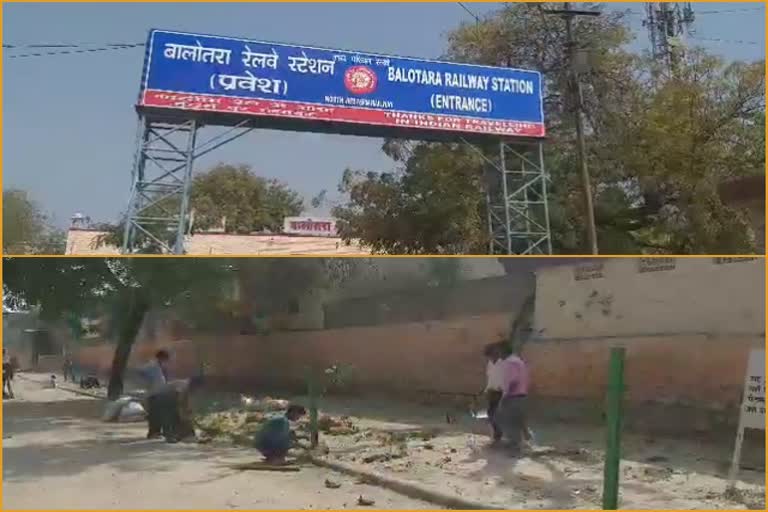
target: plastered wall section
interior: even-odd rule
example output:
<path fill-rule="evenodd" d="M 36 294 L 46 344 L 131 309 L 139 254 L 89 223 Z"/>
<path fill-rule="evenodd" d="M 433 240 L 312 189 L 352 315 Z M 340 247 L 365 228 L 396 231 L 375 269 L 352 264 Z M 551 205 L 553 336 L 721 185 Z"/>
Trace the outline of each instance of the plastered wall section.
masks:
<path fill-rule="evenodd" d="M 535 316 L 535 334 L 538 338 L 552 340 L 590 339 L 604 337 L 633 337 L 645 335 L 674 335 L 700 333 L 725 336 L 722 343 L 728 344 L 729 335 L 760 336 L 765 332 L 765 265 L 762 259 L 716 264 L 713 258 L 671 259 L 668 264 L 674 263 L 674 268 L 660 271 L 640 271 L 643 265 L 657 268 L 665 263 L 658 260 L 618 259 L 605 261 L 602 270 L 590 265 L 554 267 L 538 271 Z M 586 279 L 576 279 L 599 275 L 603 276 Z"/>
<path fill-rule="evenodd" d="M 272 235 L 254 235 L 242 236 L 222 234 L 199 234 L 188 238 L 186 250 L 190 255 L 219 255 L 223 256 L 234 255 L 304 255 L 353 255 L 370 254 L 369 250 L 364 249 L 355 244 L 345 245 L 340 238 L 307 237 Z M 93 243 L 101 233 L 87 230 L 69 230 L 67 237 L 66 255 L 115 255 L 119 253 L 117 247 L 107 246 L 96 248 Z"/>

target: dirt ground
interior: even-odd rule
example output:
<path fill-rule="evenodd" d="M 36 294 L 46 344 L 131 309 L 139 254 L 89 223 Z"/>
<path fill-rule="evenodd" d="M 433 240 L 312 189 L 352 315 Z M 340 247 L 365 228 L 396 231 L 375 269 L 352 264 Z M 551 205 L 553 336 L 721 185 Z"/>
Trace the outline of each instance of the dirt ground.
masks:
<path fill-rule="evenodd" d="M 328 457 L 367 472 L 377 472 L 468 500 L 506 509 L 601 509 L 604 435 L 601 429 L 562 424 L 532 424 L 537 438 L 536 449 L 517 459 L 487 448 L 487 425 L 464 412 L 440 408 L 380 400 L 325 399 L 321 401 L 322 415 L 330 418 L 320 439 Z M 193 507 L 270 508 L 306 507 L 309 502 L 316 508 L 354 506 L 359 493 L 376 498 L 376 508 L 435 508 L 372 487 L 361 491 L 353 479 L 333 475 L 334 480 L 344 482 L 340 490 L 324 489 L 325 472 L 315 468 L 303 469 L 301 476 L 231 474 L 219 478 L 211 458 L 242 460 L 244 451 L 224 448 L 219 441 L 199 448 L 160 445 L 142 441 L 143 426 L 108 425 L 69 418 L 68 414 L 55 420 L 74 439 L 67 444 L 86 443 L 99 451 L 90 480 L 101 485 L 98 470 L 110 472 L 107 491 L 96 491 L 104 501 L 88 501 L 96 506 L 141 508 L 150 507 L 191 508 L 172 499 L 180 485 L 190 489 Z M 725 498 L 726 480 L 732 442 L 654 438 L 624 434 L 619 507 L 629 509 L 765 509 L 765 460 L 757 467 L 741 469 L 738 494 Z M 244 411 L 239 395 L 217 393 L 201 397 L 195 402 L 204 426 L 216 425 L 226 446 L 246 439 L 259 423 L 252 412 Z M 53 444 L 62 434 L 44 433 L 42 441 L 24 437 L 24 457 L 14 456 L 8 440 L 4 447 L 5 505 L 9 508 L 48 507 L 14 483 L 14 468 L 26 466 L 25 457 L 36 458 L 32 443 Z M 140 476 L 144 469 L 160 468 L 162 479 Z M 47 463 L 38 461 L 36 469 L 26 471 L 31 476 L 37 471 L 45 475 Z M 151 493 L 135 490 L 142 477 L 152 489 Z M 113 490 L 130 501 L 111 502 Z M 156 462 L 157 455 L 169 452 L 179 455 Z M 77 462 L 74 475 L 91 474 Z M 110 447 L 115 446 L 110 458 L 117 459 L 119 449 L 123 460 L 105 460 Z M 64 457 L 54 452 L 54 464 L 64 465 Z M 31 390 L 32 396 L 64 392 Z M 94 408 L 95 401 L 78 399 L 84 407 Z M 51 430 L 51 417 L 36 428 Z M 305 404 L 307 397 L 281 397 Z M 281 497 L 262 497 L 277 488 Z M 134 505 L 131 500 L 139 498 L 144 505 Z M 80 448 L 70 455 L 79 460 Z M 26 506 L 12 500 L 30 500 Z M 73 493 L 73 501 L 86 499 Z M 244 482 L 252 482 L 250 492 Z M 246 459 L 255 459 L 251 451 Z"/>
<path fill-rule="evenodd" d="M 331 455 L 337 459 L 394 473 L 433 486 L 447 488 L 467 498 L 511 509 L 601 508 L 604 436 L 600 430 L 563 425 L 534 425 L 538 445 L 526 455 L 516 459 L 489 448 L 484 424 L 478 436 L 476 428 L 437 426 L 437 416 L 432 423 L 406 423 L 367 418 L 356 421 L 361 433 L 350 436 L 325 436 Z M 626 509 L 726 509 L 743 508 L 764 509 L 765 471 L 742 471 L 739 486 L 743 491 L 735 500 L 724 498 L 729 455 L 728 448 L 710 446 L 690 441 L 646 438 L 626 434 L 623 439 L 623 456 L 620 480 L 620 507 Z M 406 432 L 406 457 L 365 463 L 378 454 L 398 453 L 402 450 L 380 432 Z M 420 434 L 425 432 L 439 432 L 432 440 Z"/>
<path fill-rule="evenodd" d="M 338 424 L 320 437 L 331 459 L 350 464 L 362 470 L 386 474 L 473 501 L 508 509 L 601 509 L 604 435 L 601 429 L 561 424 L 534 424 L 537 446 L 524 457 L 515 458 L 488 448 L 488 428 L 485 422 L 472 419 L 468 412 L 391 402 L 324 398 L 321 410 Z M 732 446 L 730 442 L 716 444 L 711 441 L 655 438 L 624 434 L 620 487 L 620 508 L 628 509 L 765 509 L 765 461 L 758 467 L 741 470 L 737 494 L 726 499 L 727 476 Z M 247 432 L 252 426 L 244 421 L 248 415 L 237 411 L 242 407 L 234 397 L 220 396 L 208 404 L 212 410 L 226 410 L 229 424 L 240 422 L 240 430 Z M 295 402 L 306 403 L 306 397 L 291 397 Z"/>
<path fill-rule="evenodd" d="M 45 389 L 38 383 L 20 378 L 15 381 L 18 399 L 3 401 L 3 480 L 2 507 L 6 509 L 177 509 L 316 509 L 361 508 L 356 504 L 359 496 L 375 500 L 375 509 L 436 509 L 435 505 L 413 500 L 383 489 L 357 483 L 354 479 L 314 467 L 303 467 L 299 473 L 244 472 L 232 470 L 227 465 L 259 459 L 256 454 L 241 448 L 182 444 L 168 445 L 161 441 L 145 441 L 146 424 L 104 424 L 98 419 L 103 411 L 103 402 L 61 390 Z M 327 489 L 324 484 L 327 477 L 342 485 L 337 489 Z"/>

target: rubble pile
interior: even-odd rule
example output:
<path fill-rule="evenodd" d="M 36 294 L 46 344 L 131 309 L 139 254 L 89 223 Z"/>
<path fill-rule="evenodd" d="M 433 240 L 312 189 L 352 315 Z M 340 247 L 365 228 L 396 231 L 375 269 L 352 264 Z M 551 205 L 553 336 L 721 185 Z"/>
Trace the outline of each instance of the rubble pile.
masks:
<path fill-rule="evenodd" d="M 258 399 L 241 395 L 240 407 L 227 410 L 212 412 L 198 416 L 197 425 L 206 441 L 224 441 L 248 444 L 263 423 L 272 416 L 284 412 L 290 404 L 287 400 L 268 397 Z M 318 427 L 321 433 L 330 436 L 347 436 L 357 434 L 360 430 L 348 416 L 337 417 L 325 414 L 321 414 L 318 419 Z M 298 422 L 297 431 L 309 434 L 309 418 L 305 416 Z"/>

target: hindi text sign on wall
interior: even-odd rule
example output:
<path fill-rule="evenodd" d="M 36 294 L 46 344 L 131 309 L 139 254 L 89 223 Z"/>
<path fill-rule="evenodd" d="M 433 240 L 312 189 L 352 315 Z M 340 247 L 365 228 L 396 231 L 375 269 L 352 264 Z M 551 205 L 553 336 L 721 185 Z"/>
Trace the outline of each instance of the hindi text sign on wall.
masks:
<path fill-rule="evenodd" d="M 300 217 L 288 217 L 284 219 L 284 233 L 296 235 L 333 237 L 337 237 L 336 224 L 333 219 Z"/>
<path fill-rule="evenodd" d="M 741 461 L 741 452 L 745 429 L 765 430 L 765 350 L 761 349 L 755 349 L 750 352 L 747 368 L 736 441 L 729 478 L 729 486 L 733 487 Z"/>

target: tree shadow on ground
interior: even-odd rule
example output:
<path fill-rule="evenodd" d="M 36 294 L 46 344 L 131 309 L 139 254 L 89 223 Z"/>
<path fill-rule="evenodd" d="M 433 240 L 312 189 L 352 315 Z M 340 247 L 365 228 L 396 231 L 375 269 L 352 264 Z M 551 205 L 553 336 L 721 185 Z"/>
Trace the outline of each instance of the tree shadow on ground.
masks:
<path fill-rule="evenodd" d="M 236 450 L 216 447 L 182 444 L 169 445 L 161 440 L 146 441 L 145 423 L 104 423 L 100 419 L 104 403 L 99 400 L 84 398 L 43 402 L 19 401 L 4 404 L 3 481 L 8 482 L 33 480 L 46 476 L 72 476 L 95 468 L 106 471 L 123 472 L 162 472 L 176 469 L 179 462 L 210 459 L 212 450 L 218 455 L 238 454 Z"/>
<path fill-rule="evenodd" d="M 170 446 L 160 441 L 148 441 L 142 437 L 99 438 L 98 434 L 94 433 L 96 438 L 82 439 L 61 443 L 38 446 L 32 451 L 29 445 L 7 445 L 3 447 L 3 482 L 20 482 L 33 480 L 48 476 L 65 476 L 70 477 L 79 473 L 95 469 L 111 472 L 129 473 L 134 472 L 158 472 L 171 471 L 177 468 L 179 462 L 193 460 L 206 460 L 211 456 L 204 451 L 184 446 Z"/>
<path fill-rule="evenodd" d="M 20 400 L 3 402 L 3 437 L 12 436 L 17 433 L 25 433 L 44 432 L 59 429 L 85 419 L 98 420 L 103 410 L 103 404 L 99 401 L 86 398 L 61 401 L 32 402 Z"/>

